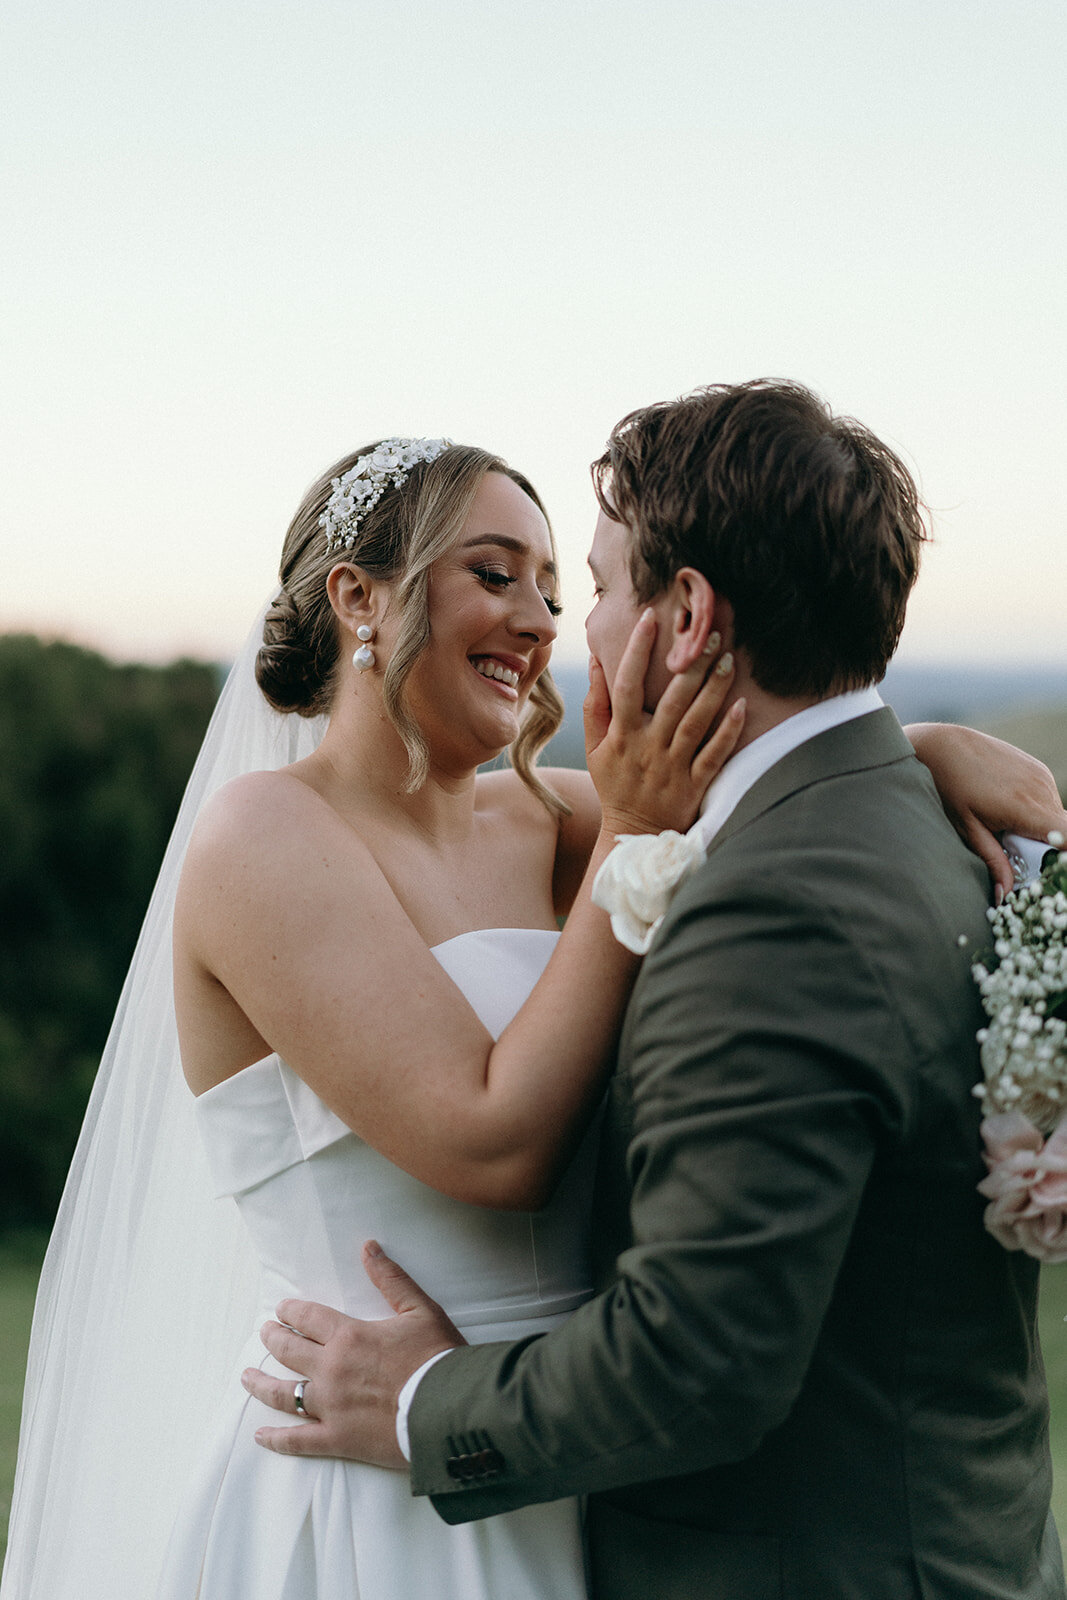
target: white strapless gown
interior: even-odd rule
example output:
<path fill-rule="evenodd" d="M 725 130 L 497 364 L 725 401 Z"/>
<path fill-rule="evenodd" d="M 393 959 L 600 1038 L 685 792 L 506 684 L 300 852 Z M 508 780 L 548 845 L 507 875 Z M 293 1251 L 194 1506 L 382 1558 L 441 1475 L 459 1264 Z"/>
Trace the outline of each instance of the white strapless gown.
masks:
<path fill-rule="evenodd" d="M 361 1318 L 384 1318 L 390 1310 L 363 1273 L 359 1252 L 365 1239 L 375 1237 L 448 1312 L 470 1342 L 516 1338 L 551 1328 L 589 1296 L 586 1243 L 594 1140 L 589 1136 L 549 1208 L 536 1215 L 485 1211 L 442 1196 L 405 1173 L 358 1139 L 275 1054 L 201 1095 L 196 1113 L 218 1194 L 235 1196 L 262 1265 L 262 1295 L 257 1330 L 284 1296 L 318 1300 Z M 446 1526 L 427 1500 L 411 1497 L 407 1475 L 352 1463 L 277 1456 L 254 1444 L 255 1428 L 287 1420 L 245 1395 L 237 1376 L 249 1364 L 283 1372 L 254 1334 L 235 1370 L 232 1391 L 173 1532 L 158 1600 L 582 1600 L 585 1595 L 578 1502 L 541 1504 L 461 1527 Z M 492 1033 L 498 1035 L 527 996 L 547 962 L 557 935 L 539 930 L 495 930 L 464 934 L 433 952 Z"/>

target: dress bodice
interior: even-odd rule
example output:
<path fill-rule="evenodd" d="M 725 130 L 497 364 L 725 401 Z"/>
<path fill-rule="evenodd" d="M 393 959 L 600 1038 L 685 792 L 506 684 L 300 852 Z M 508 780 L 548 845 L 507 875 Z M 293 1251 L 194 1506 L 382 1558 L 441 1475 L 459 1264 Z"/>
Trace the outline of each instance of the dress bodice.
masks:
<path fill-rule="evenodd" d="M 586 1593 L 578 1505 L 573 1499 L 528 1507 L 460 1528 L 445 1525 L 426 1498 L 412 1496 L 407 1476 L 344 1459 L 276 1455 L 255 1443 L 255 1429 L 288 1420 L 245 1393 L 237 1376 L 251 1364 L 288 1382 L 296 1376 L 266 1351 L 257 1331 L 283 1297 L 315 1299 L 367 1320 L 392 1314 L 361 1268 L 361 1245 L 373 1236 L 443 1305 L 471 1343 L 547 1333 L 589 1295 L 586 1253 L 594 1133 L 586 1140 L 548 1208 L 535 1215 L 488 1211 L 442 1196 L 395 1166 L 353 1133 L 276 1054 L 211 1088 L 194 1103 L 216 1195 L 235 1198 L 261 1265 L 260 1304 L 225 1390 L 209 1408 L 203 1456 L 184 1489 L 154 1600 L 329 1600 L 357 1594 L 364 1600 L 431 1594 L 439 1600 L 582 1600 Z M 433 953 L 494 1037 L 504 1028 L 543 971 L 558 936 L 545 930 L 493 930 L 468 933 L 437 947 Z"/>
<path fill-rule="evenodd" d="M 373 1237 L 440 1303 L 468 1336 L 484 1326 L 483 1338 L 494 1338 L 494 1325 L 569 1311 L 589 1295 L 586 1239 L 593 1168 L 590 1133 L 549 1205 L 537 1214 L 489 1211 L 449 1198 L 419 1182 L 356 1136 L 277 1055 L 271 1055 L 203 1093 L 196 1102 L 196 1113 L 217 1195 L 235 1197 L 262 1265 L 264 1315 L 284 1296 L 317 1299 L 364 1319 L 388 1315 L 388 1307 L 366 1277 L 359 1258 L 363 1241 Z M 432 951 L 495 1038 L 526 998 L 547 962 L 558 935 L 540 929 L 494 929 L 462 934 Z"/>

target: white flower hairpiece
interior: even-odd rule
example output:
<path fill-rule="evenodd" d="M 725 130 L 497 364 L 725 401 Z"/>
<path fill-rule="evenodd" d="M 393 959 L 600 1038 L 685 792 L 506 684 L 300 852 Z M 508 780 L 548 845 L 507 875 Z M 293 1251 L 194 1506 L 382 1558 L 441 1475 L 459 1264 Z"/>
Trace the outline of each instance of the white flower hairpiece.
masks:
<path fill-rule="evenodd" d="M 705 859 L 705 847 L 694 838 L 669 830 L 653 835 L 618 835 L 616 844 L 599 869 L 592 888 L 592 902 L 610 913 L 612 931 L 617 940 L 635 954 L 644 955 L 648 950 L 678 887 Z"/>
<path fill-rule="evenodd" d="M 401 488 L 412 468 L 420 463 L 433 461 L 454 443 L 445 438 L 429 439 L 392 438 L 382 442 L 371 452 L 359 458 L 353 467 L 332 482 L 332 492 L 319 522 L 326 535 L 326 549 L 328 553 L 353 546 L 359 522 L 378 502 L 388 486 Z"/>

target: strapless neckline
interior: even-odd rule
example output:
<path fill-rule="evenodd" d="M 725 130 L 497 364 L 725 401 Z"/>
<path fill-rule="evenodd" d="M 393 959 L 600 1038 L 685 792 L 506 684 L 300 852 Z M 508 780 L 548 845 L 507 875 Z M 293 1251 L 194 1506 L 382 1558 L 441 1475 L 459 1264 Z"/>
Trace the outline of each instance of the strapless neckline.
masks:
<path fill-rule="evenodd" d="M 550 929 L 499 926 L 474 929 L 453 936 L 428 947 L 432 953 L 463 940 L 483 936 L 510 935 L 545 937 L 555 940 L 558 938 L 558 930 Z"/>

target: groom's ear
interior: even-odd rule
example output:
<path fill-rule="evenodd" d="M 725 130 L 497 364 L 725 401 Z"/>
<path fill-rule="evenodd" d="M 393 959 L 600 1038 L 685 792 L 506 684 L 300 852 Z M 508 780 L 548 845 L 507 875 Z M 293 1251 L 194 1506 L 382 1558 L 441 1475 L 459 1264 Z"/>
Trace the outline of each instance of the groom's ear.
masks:
<path fill-rule="evenodd" d="M 669 593 L 670 643 L 665 663 L 670 672 L 679 673 L 693 665 L 703 652 L 714 623 L 716 606 L 716 593 L 705 576 L 693 567 L 679 569 L 672 580 Z"/>

